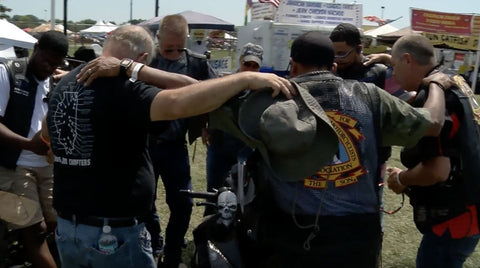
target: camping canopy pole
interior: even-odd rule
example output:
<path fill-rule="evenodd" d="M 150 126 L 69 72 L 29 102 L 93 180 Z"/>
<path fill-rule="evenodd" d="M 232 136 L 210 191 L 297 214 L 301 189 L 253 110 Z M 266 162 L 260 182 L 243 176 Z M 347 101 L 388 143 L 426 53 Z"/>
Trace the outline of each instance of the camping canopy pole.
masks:
<path fill-rule="evenodd" d="M 476 92 L 476 87 L 478 75 L 479 70 L 480 58 L 480 34 L 479 36 L 479 40 L 477 49 L 476 54 L 476 59 L 475 66 L 472 76 L 473 74 L 472 87 L 473 91 L 478 94 L 478 92 Z"/>
<path fill-rule="evenodd" d="M 67 4 L 68 0 L 64 0 L 64 19 L 63 23 L 64 27 L 64 35 L 67 35 Z"/>
<path fill-rule="evenodd" d="M 51 0 L 51 30 L 54 30 L 55 28 L 55 0 Z"/>

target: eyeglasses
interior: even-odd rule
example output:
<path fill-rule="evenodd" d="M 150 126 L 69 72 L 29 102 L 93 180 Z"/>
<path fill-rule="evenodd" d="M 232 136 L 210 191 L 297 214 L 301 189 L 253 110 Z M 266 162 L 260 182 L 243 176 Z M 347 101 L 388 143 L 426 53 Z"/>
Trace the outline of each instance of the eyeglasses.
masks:
<path fill-rule="evenodd" d="M 259 68 L 259 67 L 258 63 L 249 61 L 246 61 L 242 63 L 243 66 L 249 68 Z"/>
<path fill-rule="evenodd" d="M 166 49 L 162 50 L 166 53 L 170 53 L 175 52 L 181 53 L 187 50 L 185 49 L 187 48 L 183 48 L 179 49 Z"/>
<path fill-rule="evenodd" d="M 342 54 L 337 54 L 333 57 L 336 59 L 342 59 L 348 57 L 352 52 L 355 48 L 350 49 L 349 51 Z"/>

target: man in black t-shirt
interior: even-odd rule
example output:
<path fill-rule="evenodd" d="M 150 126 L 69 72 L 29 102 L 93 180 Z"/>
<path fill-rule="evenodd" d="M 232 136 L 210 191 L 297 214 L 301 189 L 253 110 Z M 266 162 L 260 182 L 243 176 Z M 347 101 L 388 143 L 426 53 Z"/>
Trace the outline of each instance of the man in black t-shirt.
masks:
<path fill-rule="evenodd" d="M 154 181 L 153 172 L 147 149 L 148 126 L 150 121 L 169 120 L 205 113 L 217 108 L 224 102 L 246 88 L 256 89 L 272 87 L 277 95 L 281 91 L 288 96 L 293 89 L 287 80 L 272 75 L 251 73 L 185 86 L 195 81 L 183 75 L 172 74 L 150 68 L 138 62 L 148 63 L 154 43 L 146 30 L 138 26 L 123 26 L 112 32 L 105 43 L 103 56 L 91 62 L 84 69 L 77 68 L 63 78 L 51 95 L 46 123 L 48 135 L 44 128 L 42 132 L 51 143 L 51 148 L 54 155 L 54 206 L 59 215 L 56 239 L 63 266 L 68 267 L 155 267 L 150 242 L 150 236 L 140 219 L 150 211 L 154 197 Z M 99 75 L 98 71 L 107 66 L 115 66 L 106 74 L 116 77 L 93 80 Z M 176 90 L 164 90 L 136 81 L 137 77 L 148 83 L 163 87 L 183 87 Z M 77 76 L 86 84 L 77 82 Z"/>

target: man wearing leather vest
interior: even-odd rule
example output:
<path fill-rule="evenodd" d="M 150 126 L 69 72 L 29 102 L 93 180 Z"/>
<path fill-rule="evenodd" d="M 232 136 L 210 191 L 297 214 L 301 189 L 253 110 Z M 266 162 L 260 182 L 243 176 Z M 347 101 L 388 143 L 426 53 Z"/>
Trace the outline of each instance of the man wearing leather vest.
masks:
<path fill-rule="evenodd" d="M 157 181 L 159 174 L 165 187 L 166 201 L 170 210 L 170 216 L 165 235 L 164 266 L 169 267 L 177 267 L 181 260 L 181 250 L 184 243 L 184 236 L 188 228 L 192 207 L 192 202 L 190 198 L 180 193 L 180 189 L 191 189 L 190 167 L 185 136 L 188 130 L 189 142 L 191 143 L 201 135 L 201 131 L 207 120 L 206 116 L 199 116 L 171 121 L 166 127 L 164 122 L 152 124 L 152 133 L 150 141 L 150 151 Z M 215 77 L 215 73 L 208 63 L 204 55 L 196 54 L 185 48 L 188 35 L 188 23 L 182 15 L 170 15 L 163 18 L 157 35 L 159 43 L 157 55 L 149 66 L 165 71 L 187 75 L 198 80 L 205 80 Z M 161 237 L 158 216 L 154 215 L 148 222 L 149 230 L 152 234 L 154 251 L 160 252 L 163 241 Z"/>
<path fill-rule="evenodd" d="M 34 207 L 31 219 L 20 224 L 11 227 L 20 229 L 28 257 L 35 267 L 56 267 L 55 263 L 46 244 L 45 236 L 47 229 L 51 231 L 54 229 L 56 216 L 51 204 L 53 181 L 52 166 L 47 163 L 45 156 L 49 147 L 41 140 L 38 132 L 41 128 L 41 121 L 47 113 L 47 107 L 46 98 L 52 86 L 49 78 L 63 61 L 68 51 L 68 41 L 62 33 L 50 31 L 43 34 L 35 45 L 33 53 L 28 62 L 26 73 L 10 78 L 5 65 L 0 65 L 0 190 L 9 192 L 26 197 L 31 201 L 30 205 Z M 17 209 L 21 211 L 29 210 L 23 206 L 28 205 L 19 203 Z"/>
<path fill-rule="evenodd" d="M 414 220 L 417 227 L 423 235 L 418 251 L 416 262 L 418 268 L 429 267 L 461 267 L 467 258 L 474 250 L 480 237 L 479 233 L 477 204 L 468 200 L 467 195 L 468 181 L 475 179 L 462 177 L 465 162 L 461 142 L 462 137 L 460 131 L 466 120 L 474 120 L 466 117 L 460 105 L 459 99 L 454 97 L 453 90 L 459 90 L 453 87 L 445 87 L 445 103 L 441 105 L 446 107 L 446 120 L 439 137 L 425 137 L 415 146 L 404 150 L 401 155 L 401 162 L 408 168 L 403 171 L 394 167 L 388 180 L 389 188 L 398 193 L 406 192 L 409 196 L 414 212 Z M 425 102 L 425 95 L 429 93 L 429 89 L 422 85 L 422 81 L 426 76 L 436 72 L 433 47 L 427 38 L 417 35 L 411 35 L 400 38 L 393 46 L 391 61 L 394 71 L 395 78 L 407 91 L 417 91 L 417 96 L 413 103 L 414 106 L 422 106 Z"/>
<path fill-rule="evenodd" d="M 343 80 L 332 73 L 336 67 L 334 63 L 334 49 L 331 41 L 320 32 L 309 32 L 300 36 L 293 42 L 291 52 L 291 79 L 307 90 L 318 102 L 328 116 L 339 140 L 338 151 L 329 164 L 308 178 L 301 178 L 296 182 L 286 181 L 276 175 L 263 158 L 259 159 L 256 172 L 258 189 L 257 198 L 262 198 L 257 233 L 258 249 L 258 267 L 376 267 L 381 240 L 379 199 L 376 191 L 378 163 L 378 151 L 381 146 L 400 145 L 413 145 L 423 136 L 437 136 L 443 123 L 443 110 L 437 106 L 444 101 L 442 89 L 432 83 L 427 105 L 423 108 L 414 108 L 372 84 Z M 217 125 L 222 129 L 236 135 L 243 140 L 249 141 L 249 137 L 232 130 L 232 126 L 239 125 L 222 122 L 220 116 L 210 120 L 218 120 Z"/>

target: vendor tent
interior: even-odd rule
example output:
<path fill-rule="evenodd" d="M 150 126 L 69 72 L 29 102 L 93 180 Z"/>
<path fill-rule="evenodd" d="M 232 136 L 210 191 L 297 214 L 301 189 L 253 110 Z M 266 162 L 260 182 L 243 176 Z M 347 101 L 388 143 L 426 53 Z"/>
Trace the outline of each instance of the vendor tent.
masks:
<path fill-rule="evenodd" d="M 51 24 L 49 23 L 44 23 L 30 30 L 30 32 L 35 33 L 50 31 L 51 29 Z M 54 30 L 60 32 L 64 33 L 64 26 L 60 24 L 56 24 L 54 27 Z M 67 34 L 71 34 L 72 32 L 68 30 L 67 29 Z"/>
<path fill-rule="evenodd" d="M 118 26 L 108 22 L 108 23 L 103 22 L 105 21 L 98 21 L 96 24 L 86 29 L 80 31 L 80 33 L 85 34 L 103 34 L 108 33 L 118 28 Z"/>
<path fill-rule="evenodd" d="M 31 49 L 37 41 L 34 37 L 24 31 L 13 24 L 12 24 L 6 20 L 0 19 L 0 44 L 11 46 L 16 46 Z"/>
<path fill-rule="evenodd" d="M 422 32 L 417 31 L 413 31 L 410 26 L 405 27 L 397 31 L 392 32 L 385 34 L 381 34 L 377 35 L 377 39 L 383 42 L 390 43 L 392 43 L 393 44 L 396 40 L 405 35 L 415 34 L 419 34 Z"/>
<path fill-rule="evenodd" d="M 364 34 L 366 36 L 374 37 L 375 39 L 378 35 L 382 35 L 394 32 L 399 30 L 399 29 L 389 24 L 386 24 L 384 25 L 371 30 L 365 31 Z"/>
<path fill-rule="evenodd" d="M 0 58 L 15 58 L 16 56 L 13 46 L 8 45 L 0 44 Z"/>
<path fill-rule="evenodd" d="M 190 29 L 213 29 L 229 31 L 234 31 L 234 24 L 215 17 L 210 15 L 192 11 L 185 11 L 178 14 L 183 16 L 187 21 Z M 156 32 L 158 30 L 160 21 L 163 19 L 163 15 L 158 17 L 155 17 L 147 21 L 141 23 L 138 25 L 148 27 L 152 32 Z"/>

